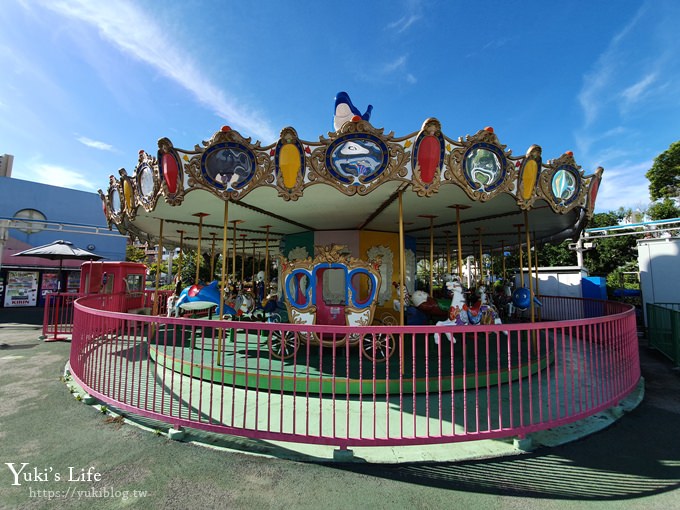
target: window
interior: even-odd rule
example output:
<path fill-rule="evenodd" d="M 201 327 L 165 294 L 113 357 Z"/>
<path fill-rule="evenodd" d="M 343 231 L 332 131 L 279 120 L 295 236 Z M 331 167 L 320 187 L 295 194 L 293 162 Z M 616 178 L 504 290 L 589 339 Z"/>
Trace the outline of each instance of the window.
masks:
<path fill-rule="evenodd" d="M 16 212 L 13 218 L 15 221 L 15 228 L 25 233 L 30 234 L 42 231 L 45 227 L 44 223 L 46 219 L 45 215 L 38 210 L 27 208 L 28 209 L 23 209 Z"/>

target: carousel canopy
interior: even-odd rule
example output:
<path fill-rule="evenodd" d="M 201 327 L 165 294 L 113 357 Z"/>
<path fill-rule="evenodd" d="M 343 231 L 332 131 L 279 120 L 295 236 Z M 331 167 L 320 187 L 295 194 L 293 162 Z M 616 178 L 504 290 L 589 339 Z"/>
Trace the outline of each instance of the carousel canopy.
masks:
<path fill-rule="evenodd" d="M 226 218 L 228 242 L 262 251 L 268 238 L 271 252 L 283 236 L 310 231 L 355 231 L 398 232 L 401 217 L 406 235 L 416 239 L 419 247 L 429 246 L 431 236 L 439 253 L 449 245 L 455 253 L 460 232 L 463 256 L 478 253 L 480 238 L 485 252 L 524 243 L 527 228 L 537 243 L 577 237 L 592 215 L 603 169 L 586 176 L 569 153 L 544 162 L 540 145 L 532 145 L 523 156 L 513 156 L 490 127 L 454 141 L 442 132 L 439 121 L 430 117 L 417 132 L 398 137 L 372 126 L 367 118 L 371 111 L 342 122 L 338 130 L 314 142 L 299 139 L 293 127 L 285 127 L 276 142 L 264 146 L 226 126 L 192 149 L 175 148 L 168 138 L 160 138 L 155 156 L 140 150 L 137 166 L 131 174 L 121 168 L 118 178 L 111 176 L 107 192 L 100 191 L 109 225 L 115 225 L 122 233 L 156 243 L 162 233 L 164 245 L 197 247 L 200 237 L 205 252 L 213 241 L 221 246 Z"/>

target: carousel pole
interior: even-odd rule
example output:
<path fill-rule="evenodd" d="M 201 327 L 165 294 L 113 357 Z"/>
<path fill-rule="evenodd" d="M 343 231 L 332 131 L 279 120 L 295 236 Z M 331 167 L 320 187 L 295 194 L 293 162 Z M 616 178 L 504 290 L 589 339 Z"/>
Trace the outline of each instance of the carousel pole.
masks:
<path fill-rule="evenodd" d="M 460 206 L 456 206 L 456 213 L 457 235 L 457 247 L 458 251 L 457 256 L 457 263 L 458 275 L 462 282 L 462 241 L 460 219 Z"/>
<path fill-rule="evenodd" d="M 427 218 L 429 219 L 429 235 L 430 233 L 429 242 L 429 293 L 431 297 L 433 294 L 434 272 L 434 244 L 433 221 L 436 215 L 420 215 L 420 217 Z"/>
<path fill-rule="evenodd" d="M 504 240 L 501 240 L 501 248 L 502 268 L 502 278 L 504 285 L 506 282 L 506 269 L 505 250 Z"/>
<path fill-rule="evenodd" d="M 482 227 L 477 227 L 476 229 L 478 232 L 479 254 L 479 285 L 481 285 L 483 281 L 484 277 L 483 254 L 482 231 Z"/>
<path fill-rule="evenodd" d="M 535 277 L 535 294 L 538 295 L 540 294 L 539 289 L 539 281 L 538 258 L 538 245 L 536 242 L 536 236 L 534 231 L 533 236 L 533 243 L 535 255 L 535 263 L 534 267 Z M 539 323 L 541 319 L 541 310 L 540 307 L 537 311 L 537 316 Z"/>
<path fill-rule="evenodd" d="M 210 281 L 214 280 L 215 258 L 215 246 L 216 234 L 215 232 L 211 232 L 210 234 L 212 238 L 211 254 L 210 275 Z"/>
<path fill-rule="evenodd" d="M 457 238 L 457 263 L 458 275 L 462 283 L 462 268 L 463 264 L 462 253 L 462 242 L 461 229 L 460 214 L 460 210 L 469 208 L 469 206 L 459 204 L 448 206 L 450 208 L 455 208 L 456 212 Z"/>
<path fill-rule="evenodd" d="M 199 217 L 198 234 L 197 244 L 196 265 L 195 280 L 194 284 L 198 284 L 199 280 L 199 276 L 201 253 L 202 230 L 203 224 L 203 218 L 209 214 L 206 213 L 197 213 L 193 215 Z"/>
<path fill-rule="evenodd" d="M 256 254 L 255 250 L 256 246 L 255 240 L 253 240 L 252 251 L 252 268 L 253 280 L 255 279 L 256 271 Z"/>
<path fill-rule="evenodd" d="M 220 320 L 222 317 L 224 306 L 224 294 L 226 289 L 227 281 L 226 262 L 227 264 L 227 248 L 228 226 L 228 207 L 229 201 L 226 199 L 224 206 L 223 228 L 222 251 L 222 273 L 221 278 L 222 282 L 220 294 L 219 308 Z M 224 329 L 220 329 L 218 337 L 217 364 L 221 366 L 222 358 L 222 345 Z"/>
<path fill-rule="evenodd" d="M 237 239 L 237 224 L 242 222 L 244 220 L 232 220 L 233 226 L 233 230 L 232 253 L 232 272 L 235 278 L 236 276 L 236 272 L 237 268 L 236 263 Z M 236 281 L 233 283 L 236 284 Z"/>
<path fill-rule="evenodd" d="M 241 277 L 245 282 L 245 239 L 247 236 L 247 234 L 239 234 L 242 239 L 242 256 L 241 273 Z"/>
<path fill-rule="evenodd" d="M 159 306 L 158 289 L 160 282 L 160 275 L 162 264 L 163 240 L 163 232 L 164 220 L 160 218 L 159 237 L 158 243 L 157 262 L 157 267 L 155 281 L 154 297 L 153 302 L 152 315 L 159 315 Z"/>
<path fill-rule="evenodd" d="M 269 236 L 271 225 L 265 225 L 264 228 L 266 228 L 266 232 L 265 253 L 265 286 L 269 285 Z"/>
<path fill-rule="evenodd" d="M 445 231 L 446 235 L 446 274 L 450 275 L 451 273 L 451 260 L 450 239 L 450 235 L 451 231 L 446 230 L 448 231 Z"/>
<path fill-rule="evenodd" d="M 430 296 L 434 295 L 433 292 L 434 276 L 433 278 L 434 270 L 434 245 L 433 222 L 434 218 L 432 215 L 430 218 L 430 253 L 429 251 L 430 259 Z"/>
<path fill-rule="evenodd" d="M 531 323 L 535 322 L 535 315 L 534 298 L 535 294 L 533 289 L 532 278 L 532 273 L 531 246 L 529 226 L 528 219 L 528 211 L 524 209 L 524 217 L 526 237 L 527 251 L 527 258 L 528 276 L 529 282 L 530 300 L 530 311 Z"/>
<path fill-rule="evenodd" d="M 521 287 L 524 287 L 524 282 L 523 259 L 523 254 L 521 236 L 521 230 L 522 224 L 517 224 L 513 225 L 517 228 L 517 235 L 518 243 L 519 257 L 520 283 Z"/>
<path fill-rule="evenodd" d="M 398 220 L 399 228 L 399 251 L 400 255 L 399 260 L 399 290 L 400 288 L 399 297 L 400 302 L 399 315 L 399 322 L 400 326 L 405 326 L 405 315 L 404 311 L 405 303 L 404 295 L 406 290 L 405 285 L 405 241 L 403 215 L 403 199 L 402 201 L 403 190 L 400 190 L 398 194 L 398 210 L 399 216 Z M 404 343 L 403 334 L 400 332 L 399 339 L 400 373 L 402 376 L 404 372 L 404 362 L 403 355 Z"/>
<path fill-rule="evenodd" d="M 185 231 L 183 230 L 177 230 L 177 231 L 180 235 L 180 244 L 179 261 L 179 265 L 178 270 L 174 272 L 178 275 L 181 281 L 182 269 L 183 271 L 184 257 L 183 251 L 184 249 L 184 235 Z"/>

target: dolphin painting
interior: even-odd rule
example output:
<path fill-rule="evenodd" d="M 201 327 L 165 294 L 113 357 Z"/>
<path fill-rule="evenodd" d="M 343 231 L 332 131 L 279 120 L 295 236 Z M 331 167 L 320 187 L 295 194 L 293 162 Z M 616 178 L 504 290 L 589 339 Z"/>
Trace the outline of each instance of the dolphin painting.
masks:
<path fill-rule="evenodd" d="M 332 155 L 332 162 L 335 169 L 338 173 L 344 177 L 356 177 L 363 176 L 365 177 L 373 175 L 380 166 L 382 161 L 381 156 L 381 152 L 377 146 L 371 141 L 363 141 L 360 143 L 350 140 L 344 143 L 335 149 Z"/>

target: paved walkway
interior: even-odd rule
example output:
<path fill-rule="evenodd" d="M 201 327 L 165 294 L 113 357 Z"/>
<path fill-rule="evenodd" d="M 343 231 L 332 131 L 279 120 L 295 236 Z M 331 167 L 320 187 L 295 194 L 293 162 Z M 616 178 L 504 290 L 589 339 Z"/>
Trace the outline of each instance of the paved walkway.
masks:
<path fill-rule="evenodd" d="M 512 449 L 493 459 L 477 459 L 479 451 L 455 462 L 390 464 L 298 462 L 322 457 L 318 451 L 302 452 L 287 445 L 235 439 L 225 442 L 229 450 L 205 448 L 172 440 L 121 422 L 73 399 L 60 379 L 71 346 L 66 342 L 40 342 L 41 314 L 27 310 L 8 312 L 0 309 L 0 508 L 117 508 L 127 505 L 142 508 L 312 508 L 418 508 L 677 508 L 680 500 L 680 375 L 667 361 L 642 345 L 641 356 L 646 395 L 644 402 L 607 429 L 579 441 L 522 454 Z M 242 455 L 237 449 L 258 451 L 266 456 Z"/>

